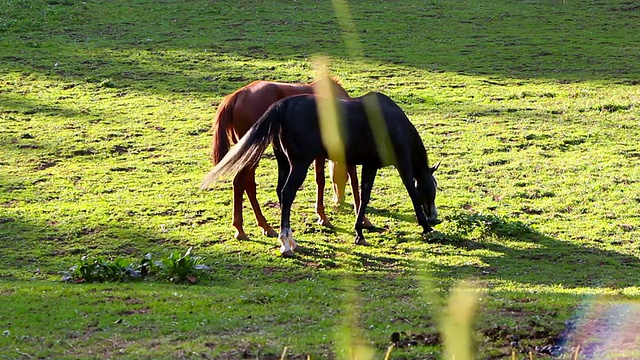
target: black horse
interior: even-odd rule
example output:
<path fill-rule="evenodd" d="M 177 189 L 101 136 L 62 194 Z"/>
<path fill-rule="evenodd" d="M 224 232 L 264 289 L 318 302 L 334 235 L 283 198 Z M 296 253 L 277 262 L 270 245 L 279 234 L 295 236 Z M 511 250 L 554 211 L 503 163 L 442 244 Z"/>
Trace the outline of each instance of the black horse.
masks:
<path fill-rule="evenodd" d="M 438 166 L 429 167 L 426 150 L 417 131 L 400 107 L 388 97 L 379 93 L 369 93 L 361 97 L 349 100 L 334 100 L 339 116 L 339 131 L 332 134 L 338 136 L 338 148 L 328 145 L 326 131 L 323 138 L 325 117 L 318 116 L 318 107 L 330 99 L 312 95 L 302 95 L 286 98 L 273 104 L 232 149 L 204 178 L 201 188 L 206 189 L 221 175 L 234 175 L 242 169 L 252 167 L 258 162 L 268 145 L 272 142 L 278 165 L 278 182 L 277 191 L 281 208 L 281 229 L 279 237 L 282 256 L 292 256 L 297 244 L 293 238 L 290 226 L 290 210 L 297 191 L 304 181 L 308 169 L 315 158 L 321 156 L 337 161 L 345 161 L 349 165 L 362 165 L 361 186 L 361 203 L 355 223 L 355 244 L 366 244 L 362 231 L 362 222 L 377 171 L 381 167 L 392 165 L 396 167 L 412 201 L 417 218 L 425 233 L 432 231 L 430 224 L 438 223 L 435 203 L 436 191 L 436 181 L 433 175 Z"/>

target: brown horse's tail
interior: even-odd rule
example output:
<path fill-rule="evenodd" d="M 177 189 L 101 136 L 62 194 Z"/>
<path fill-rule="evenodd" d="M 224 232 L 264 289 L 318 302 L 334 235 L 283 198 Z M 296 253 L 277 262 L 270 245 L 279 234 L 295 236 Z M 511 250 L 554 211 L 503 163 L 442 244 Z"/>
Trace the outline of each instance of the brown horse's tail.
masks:
<path fill-rule="evenodd" d="M 240 140 L 217 164 L 204 178 L 200 188 L 206 189 L 221 176 L 234 176 L 243 169 L 255 167 L 269 144 L 279 133 L 282 111 L 282 105 L 280 101 L 271 106 Z"/>
<path fill-rule="evenodd" d="M 232 113 L 237 97 L 237 93 L 233 93 L 223 99 L 217 110 L 212 128 L 213 136 L 211 152 L 210 156 L 213 164 L 218 164 L 228 152 L 230 148 L 230 139 L 232 135 L 232 125 L 233 117 Z"/>

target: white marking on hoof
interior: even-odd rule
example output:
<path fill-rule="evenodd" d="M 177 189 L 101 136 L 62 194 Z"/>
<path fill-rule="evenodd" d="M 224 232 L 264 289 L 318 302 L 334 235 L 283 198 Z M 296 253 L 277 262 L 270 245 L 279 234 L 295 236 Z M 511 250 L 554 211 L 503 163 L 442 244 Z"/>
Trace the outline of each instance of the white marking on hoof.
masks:
<path fill-rule="evenodd" d="M 333 227 L 333 226 L 327 217 L 324 217 L 324 218 L 318 215 L 318 218 L 317 223 L 322 226 L 329 227 L 329 228 Z"/>
<path fill-rule="evenodd" d="M 293 250 L 297 247 L 297 244 L 293 238 L 292 233 L 290 229 L 283 229 L 280 234 L 278 238 L 280 245 L 281 243 L 280 251 L 283 256 L 288 256 L 292 255 Z"/>
<path fill-rule="evenodd" d="M 291 249 L 287 238 L 281 233 L 278 238 L 278 241 L 281 245 L 280 249 L 280 253 L 283 254 L 291 251 Z"/>

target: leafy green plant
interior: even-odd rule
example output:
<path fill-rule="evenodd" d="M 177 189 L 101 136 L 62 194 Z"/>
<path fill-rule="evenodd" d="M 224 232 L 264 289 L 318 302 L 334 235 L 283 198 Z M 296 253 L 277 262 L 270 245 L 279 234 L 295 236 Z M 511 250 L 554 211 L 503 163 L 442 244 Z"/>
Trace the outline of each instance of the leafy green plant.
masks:
<path fill-rule="evenodd" d="M 80 283 L 81 282 L 122 282 L 138 280 L 142 278 L 141 267 L 128 262 L 126 259 L 118 258 L 112 261 L 106 260 L 103 257 L 91 258 L 84 256 L 78 263 L 69 270 L 72 270 L 63 277 L 63 281 Z"/>
<path fill-rule="evenodd" d="M 201 257 L 191 255 L 192 248 L 190 247 L 183 256 L 179 252 L 174 252 L 160 260 L 155 262 L 155 265 L 158 269 L 158 275 L 165 278 L 174 283 L 183 283 L 187 282 L 191 283 L 195 283 L 198 275 L 208 268 L 203 262 L 203 258 Z"/>
<path fill-rule="evenodd" d="M 147 253 L 138 264 L 119 257 L 114 260 L 107 260 L 102 257 L 92 258 L 85 256 L 64 275 L 62 280 L 66 282 L 80 283 L 85 282 L 128 282 L 155 276 L 168 279 L 172 282 L 177 283 L 188 282 L 193 283 L 197 280 L 196 276 L 208 268 L 203 262 L 203 258 L 190 255 L 193 248 L 189 248 L 184 255 L 174 252 L 153 262 L 152 253 Z"/>

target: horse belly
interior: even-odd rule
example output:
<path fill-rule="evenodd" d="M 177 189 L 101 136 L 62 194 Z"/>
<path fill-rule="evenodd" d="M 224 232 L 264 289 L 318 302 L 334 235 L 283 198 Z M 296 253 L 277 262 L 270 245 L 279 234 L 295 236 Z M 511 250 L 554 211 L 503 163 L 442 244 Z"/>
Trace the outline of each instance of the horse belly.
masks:
<path fill-rule="evenodd" d="M 358 132 L 351 132 L 347 140 L 347 144 L 345 148 L 345 155 L 347 163 L 351 165 L 374 165 L 379 167 L 381 163 L 374 139 L 370 132 L 364 131 Z"/>
<path fill-rule="evenodd" d="M 310 161 L 320 156 L 327 157 L 327 151 L 324 146 L 321 136 L 318 122 L 315 118 L 315 108 L 314 111 L 296 112 L 292 113 L 301 116 L 286 116 L 282 124 L 280 140 L 282 142 L 282 146 L 286 151 L 290 160 Z"/>

